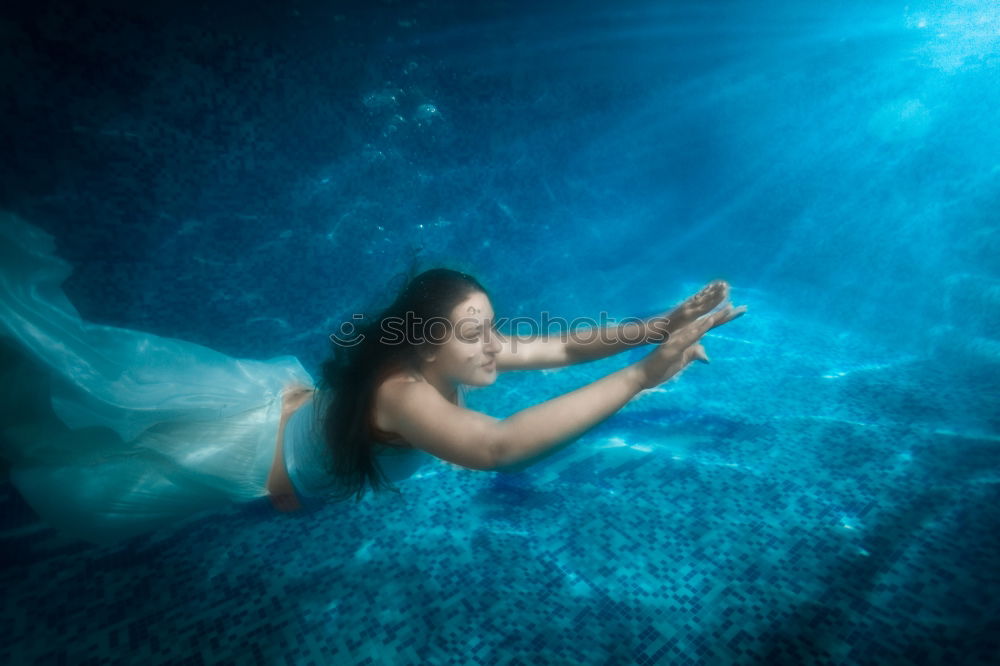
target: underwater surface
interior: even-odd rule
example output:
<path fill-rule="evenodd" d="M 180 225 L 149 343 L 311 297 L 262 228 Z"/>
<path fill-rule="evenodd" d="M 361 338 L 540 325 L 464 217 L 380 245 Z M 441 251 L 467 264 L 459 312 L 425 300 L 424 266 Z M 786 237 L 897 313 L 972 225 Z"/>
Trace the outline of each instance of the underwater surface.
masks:
<path fill-rule="evenodd" d="M 4 91 L 0 207 L 48 231 L 74 271 L 62 288 L 85 320 L 197 342 L 239 359 L 296 355 L 314 376 L 341 321 L 387 304 L 412 263 L 470 271 L 488 288 L 498 317 L 631 317 L 658 314 L 715 278 L 726 279 L 748 314 L 704 337 L 710 361 L 639 397 L 581 438 L 517 472 L 474 472 L 439 461 L 399 486 L 403 493 L 280 515 L 265 500 L 232 507 L 108 548 L 68 539 L 41 523 L 9 482 L 0 483 L 1 659 L 4 663 L 513 664 L 986 664 L 1000 652 L 1000 185 L 1000 6 L 990 0 L 915 2 L 317 2 L 108 2 L 8 2 L 0 10 Z M 469 406 L 500 418 L 593 381 L 642 356 L 638 351 L 563 369 L 502 374 L 495 385 L 469 394 Z"/>

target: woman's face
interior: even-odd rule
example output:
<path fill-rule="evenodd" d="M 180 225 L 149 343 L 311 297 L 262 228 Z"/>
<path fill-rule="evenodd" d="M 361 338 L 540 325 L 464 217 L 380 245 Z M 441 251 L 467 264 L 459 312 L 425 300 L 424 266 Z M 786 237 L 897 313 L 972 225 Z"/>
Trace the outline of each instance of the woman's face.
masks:
<path fill-rule="evenodd" d="M 445 335 L 442 326 L 435 326 L 427 335 L 436 341 L 445 338 L 441 344 L 434 344 L 429 347 L 434 360 L 425 364 L 425 374 L 429 371 L 451 384 L 463 384 L 475 386 L 487 386 L 495 383 L 497 375 L 495 358 L 501 349 L 498 332 L 493 328 L 494 312 L 488 297 L 483 292 L 475 292 L 455 307 L 449 316 L 452 326 L 451 332 Z"/>

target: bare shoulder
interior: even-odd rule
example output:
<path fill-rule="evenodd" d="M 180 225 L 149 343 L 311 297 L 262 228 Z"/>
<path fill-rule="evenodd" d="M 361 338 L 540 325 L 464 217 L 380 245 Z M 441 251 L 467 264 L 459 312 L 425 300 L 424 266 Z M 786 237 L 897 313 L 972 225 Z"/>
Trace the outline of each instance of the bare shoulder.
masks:
<path fill-rule="evenodd" d="M 402 373 L 397 373 L 382 381 L 375 391 L 373 397 L 373 418 L 375 426 L 380 430 L 387 432 L 394 432 L 391 415 L 397 411 L 396 407 L 403 401 L 407 400 L 407 388 L 419 384 L 427 384 L 412 376 Z"/>
<path fill-rule="evenodd" d="M 384 418 L 384 423 L 376 423 L 378 428 L 397 433 L 413 446 L 449 462 L 473 469 L 490 469 L 495 459 L 492 441 L 497 419 L 458 405 L 444 397 L 426 381 L 398 379 L 382 382 L 377 390 L 375 398 L 378 417 Z"/>

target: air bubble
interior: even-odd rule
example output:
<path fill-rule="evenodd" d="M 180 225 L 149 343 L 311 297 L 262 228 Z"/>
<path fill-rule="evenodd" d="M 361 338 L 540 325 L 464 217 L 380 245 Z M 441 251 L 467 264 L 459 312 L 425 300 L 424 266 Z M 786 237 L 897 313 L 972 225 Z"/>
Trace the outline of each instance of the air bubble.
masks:
<path fill-rule="evenodd" d="M 402 93 L 397 89 L 386 88 L 381 90 L 370 92 L 364 95 L 362 99 L 363 104 L 369 109 L 373 110 L 398 106 L 398 96 Z"/>
<path fill-rule="evenodd" d="M 414 114 L 414 118 L 419 121 L 428 121 L 441 116 L 440 113 L 435 105 L 431 104 L 425 104 L 420 106 Z"/>

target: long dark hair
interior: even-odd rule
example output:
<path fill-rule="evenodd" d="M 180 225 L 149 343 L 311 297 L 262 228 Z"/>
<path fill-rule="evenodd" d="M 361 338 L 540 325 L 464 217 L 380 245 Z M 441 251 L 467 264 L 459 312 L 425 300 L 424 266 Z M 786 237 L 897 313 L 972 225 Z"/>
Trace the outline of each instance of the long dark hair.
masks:
<path fill-rule="evenodd" d="M 402 327 L 386 323 L 390 319 L 394 322 L 409 321 L 425 321 L 438 318 L 447 321 L 453 308 L 475 292 L 487 293 L 485 288 L 472 276 L 456 270 L 435 267 L 412 277 L 390 305 L 377 316 L 350 322 L 355 330 L 352 340 L 361 340 L 352 346 L 333 341 L 331 357 L 322 363 L 318 390 L 328 391 L 331 398 L 323 417 L 322 430 L 329 452 L 331 479 L 330 499 L 341 500 L 356 494 L 357 502 L 362 499 L 367 483 L 376 491 L 388 489 L 398 493 L 377 463 L 373 447 L 377 435 L 372 430 L 371 422 L 375 390 L 386 377 L 396 371 L 417 367 L 419 342 L 413 335 L 394 335 Z M 432 333 L 435 338 L 440 334 L 436 327 Z"/>

